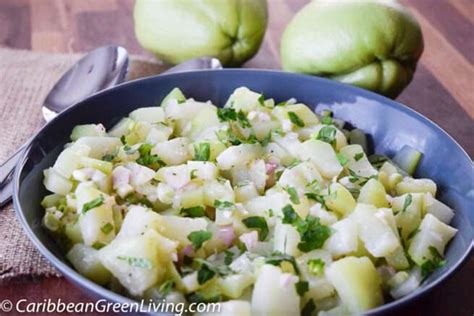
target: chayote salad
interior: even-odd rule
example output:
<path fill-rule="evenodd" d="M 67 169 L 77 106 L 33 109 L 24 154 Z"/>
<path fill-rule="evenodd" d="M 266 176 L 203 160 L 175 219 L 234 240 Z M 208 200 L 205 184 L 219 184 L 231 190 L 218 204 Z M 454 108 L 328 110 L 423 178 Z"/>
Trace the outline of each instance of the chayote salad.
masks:
<path fill-rule="evenodd" d="M 60 154 L 52 167 L 44 171 L 44 185 L 51 193 L 41 202 L 46 211 L 42 223 L 64 247 L 69 261 L 77 271 L 95 282 L 127 296 L 160 301 L 164 298 L 172 302 L 222 302 L 222 315 L 337 315 L 362 312 L 412 293 L 434 269 L 444 266 L 444 249 L 457 230 L 448 225 L 455 213 L 436 198 L 437 185 L 431 180 L 411 177 L 422 154 L 406 146 L 391 159 L 378 155 L 367 156 L 367 140 L 361 130 L 349 130 L 327 110 L 317 114 L 294 99 L 278 103 L 246 88 L 235 89 L 223 108 L 187 98 L 175 87 L 159 106 L 137 108 L 108 131 L 100 124 L 78 125 L 72 130 L 71 141 Z"/>

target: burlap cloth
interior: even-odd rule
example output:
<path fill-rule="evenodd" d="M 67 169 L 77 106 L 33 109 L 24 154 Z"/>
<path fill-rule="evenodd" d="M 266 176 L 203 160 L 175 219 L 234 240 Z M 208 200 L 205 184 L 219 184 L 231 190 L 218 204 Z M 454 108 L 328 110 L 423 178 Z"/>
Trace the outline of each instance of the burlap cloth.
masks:
<path fill-rule="evenodd" d="M 79 59 L 82 55 L 50 54 L 0 48 L 0 161 L 4 160 L 12 153 L 42 125 L 41 106 L 47 94 L 64 72 Z M 59 272 L 49 264 L 35 248 L 23 231 L 16 217 L 12 203 L 0 210 L 0 284 L 12 279 L 31 278 L 46 276 L 60 276 Z M 133 79 L 159 73 L 167 67 L 145 59 L 133 56 L 128 78 Z"/>

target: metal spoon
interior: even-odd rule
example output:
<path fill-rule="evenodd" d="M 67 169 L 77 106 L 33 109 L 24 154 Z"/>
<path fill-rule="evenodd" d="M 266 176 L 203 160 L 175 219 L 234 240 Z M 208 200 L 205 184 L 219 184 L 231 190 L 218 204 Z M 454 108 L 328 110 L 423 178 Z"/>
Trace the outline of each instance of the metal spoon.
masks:
<path fill-rule="evenodd" d="M 89 53 L 80 60 L 60 78 L 46 98 L 42 108 L 43 118 L 45 122 L 49 122 L 62 111 L 72 105 L 99 91 L 112 87 L 124 81 L 127 75 L 129 63 L 128 54 L 124 48 L 117 46 L 106 46 L 96 49 Z M 0 166 L 0 207 L 4 205 L 10 201 L 13 192 L 12 181 L 13 171 L 22 153 L 29 141 L 22 146 Z M 222 69 L 221 63 L 215 58 L 203 57 L 190 60 L 171 68 L 163 73 L 181 72 L 202 69 Z"/>

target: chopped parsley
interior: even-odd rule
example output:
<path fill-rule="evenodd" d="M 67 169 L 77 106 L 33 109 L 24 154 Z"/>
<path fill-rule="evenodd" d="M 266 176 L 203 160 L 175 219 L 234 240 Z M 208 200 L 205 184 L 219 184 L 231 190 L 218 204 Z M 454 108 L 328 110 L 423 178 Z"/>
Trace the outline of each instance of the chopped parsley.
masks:
<path fill-rule="evenodd" d="M 126 261 L 130 266 L 140 268 L 148 269 L 152 269 L 154 265 L 153 264 L 150 260 L 146 258 L 142 258 L 126 256 L 118 256 L 117 259 Z"/>
<path fill-rule="evenodd" d="M 97 250 L 98 250 L 106 246 L 106 244 L 98 241 L 97 241 L 93 243 L 92 247 Z"/>
<path fill-rule="evenodd" d="M 193 218 L 206 216 L 205 215 L 205 210 L 203 206 L 193 206 L 195 207 L 186 208 L 182 208 L 180 212 L 182 215 L 183 213 L 185 217 L 189 217 Z"/>
<path fill-rule="evenodd" d="M 196 250 L 200 249 L 204 243 L 212 238 L 212 233 L 209 231 L 202 230 L 198 231 L 194 231 L 190 233 L 187 237 L 192 243 L 193 249 Z"/>
<path fill-rule="evenodd" d="M 123 145 L 127 145 L 126 139 L 125 135 L 122 135 L 120 138 L 120 140 L 122 144 Z"/>
<path fill-rule="evenodd" d="M 354 183 L 358 182 L 361 187 L 371 179 L 376 178 L 375 174 L 374 176 L 366 177 L 360 176 L 354 171 L 350 169 L 348 169 L 349 174 L 350 174 L 349 178 L 349 182 Z"/>
<path fill-rule="evenodd" d="M 198 169 L 197 171 L 197 169 L 193 169 L 190 174 L 191 181 L 192 180 L 194 179 L 197 178 Z"/>
<path fill-rule="evenodd" d="M 194 160 L 201 161 L 208 161 L 210 157 L 210 145 L 208 142 L 204 142 L 202 143 L 194 144 Z"/>
<path fill-rule="evenodd" d="M 287 101 L 283 101 L 276 104 L 275 106 L 285 106 L 289 103 L 288 100 Z"/>
<path fill-rule="evenodd" d="M 233 261 L 234 253 L 228 250 L 226 250 L 224 251 L 225 255 L 224 262 L 226 265 L 230 265 Z"/>
<path fill-rule="evenodd" d="M 101 231 L 105 234 L 107 235 L 108 234 L 114 229 L 114 226 L 110 223 L 108 223 L 106 224 L 101 227 Z"/>
<path fill-rule="evenodd" d="M 406 211 L 409 206 L 411 205 L 412 201 L 412 195 L 410 193 L 405 197 L 404 202 L 404 204 L 402 209 L 401 211 L 402 213 Z"/>
<path fill-rule="evenodd" d="M 314 259 L 311 259 L 307 261 L 308 268 L 311 273 L 315 275 L 320 275 L 323 273 L 325 265 L 325 263 L 322 259 L 318 258 Z"/>
<path fill-rule="evenodd" d="M 295 125 L 299 127 L 303 127 L 305 126 L 304 122 L 295 112 L 291 111 L 289 111 L 288 114 L 288 116 L 291 122 Z"/>
<path fill-rule="evenodd" d="M 297 294 L 301 297 L 303 297 L 306 292 L 309 291 L 309 283 L 306 281 L 297 281 L 299 282 L 295 283 L 295 287 Z"/>
<path fill-rule="evenodd" d="M 198 276 L 197 274 L 198 282 L 199 284 L 203 284 L 211 279 L 216 275 L 223 276 L 230 274 L 232 272 L 228 266 L 224 265 L 214 265 L 211 263 L 203 259 L 194 259 L 194 262 L 196 262 L 200 264 L 200 268 L 198 271 Z"/>
<path fill-rule="evenodd" d="M 254 228 L 259 230 L 259 237 L 260 241 L 261 241 L 265 240 L 269 232 L 269 229 L 266 221 L 264 217 L 258 216 L 252 216 L 244 219 L 242 221 L 246 227 L 250 228 Z"/>
<path fill-rule="evenodd" d="M 154 146 L 155 145 L 149 144 L 143 144 L 137 149 L 141 156 L 135 161 L 139 164 L 150 168 L 155 170 L 159 169 L 162 166 L 166 165 L 160 158 L 158 155 L 153 155 L 152 156 L 151 151 Z"/>
<path fill-rule="evenodd" d="M 227 122 L 236 121 L 244 128 L 252 127 L 245 113 L 241 110 L 237 113 L 234 108 L 218 108 L 217 111 L 217 115 L 220 121 L 223 122 Z"/>
<path fill-rule="evenodd" d="M 101 206 L 104 202 L 104 198 L 102 195 L 97 198 L 84 204 L 82 210 L 83 213 L 85 213 L 94 208 Z"/>
<path fill-rule="evenodd" d="M 234 203 L 228 201 L 224 201 L 218 200 L 216 199 L 214 202 L 214 207 L 217 209 L 228 209 L 234 207 Z"/>
<path fill-rule="evenodd" d="M 358 153 L 354 155 L 354 160 L 357 161 L 358 161 L 364 157 L 364 153 L 360 152 L 361 153 Z"/>
<path fill-rule="evenodd" d="M 300 204 L 300 199 L 298 195 L 297 190 L 293 187 L 288 186 L 286 189 L 287 193 L 290 195 L 290 199 L 292 203 L 296 204 Z"/>
<path fill-rule="evenodd" d="M 332 126 L 326 125 L 320 129 L 316 137 L 317 140 L 319 140 L 323 141 L 332 145 L 335 145 L 336 141 L 336 128 Z"/>
<path fill-rule="evenodd" d="M 379 169 L 387 160 L 388 162 L 388 158 L 382 155 L 372 155 L 369 157 L 369 161 L 375 168 Z"/>
<path fill-rule="evenodd" d="M 282 222 L 285 224 L 292 224 L 296 229 L 300 235 L 301 240 L 298 244 L 298 249 L 304 252 L 308 252 L 312 250 L 321 248 L 326 240 L 330 237 L 331 233 L 331 229 L 327 226 L 320 223 L 320 218 L 309 215 L 303 220 L 300 216 L 296 213 L 291 205 L 287 205 L 282 209 L 284 216 Z"/>
<path fill-rule="evenodd" d="M 294 257 L 290 255 L 281 253 L 279 252 L 273 252 L 272 255 L 266 258 L 265 263 L 271 264 L 279 267 L 282 262 L 287 262 L 291 264 L 296 274 L 300 274 L 298 266 Z"/>
<path fill-rule="evenodd" d="M 263 94 L 261 94 L 258 99 L 258 102 L 261 106 L 265 107 L 265 98 Z"/>
<path fill-rule="evenodd" d="M 211 269 L 208 265 L 203 263 L 198 271 L 197 278 L 199 284 L 201 285 L 212 279 L 216 274 L 216 272 Z"/>
<path fill-rule="evenodd" d="M 251 125 L 245 113 L 241 110 L 237 113 L 237 120 L 240 125 L 244 128 L 250 128 L 251 126 Z"/>
<path fill-rule="evenodd" d="M 218 118 L 221 122 L 234 121 L 236 121 L 237 117 L 237 116 L 236 112 L 234 108 L 218 108 L 217 110 L 217 114 Z"/>
<path fill-rule="evenodd" d="M 421 273 L 423 278 L 427 277 L 431 274 L 437 269 L 443 267 L 446 263 L 446 262 L 436 248 L 430 245 L 429 250 L 432 255 L 432 259 L 425 261 L 421 266 Z"/>
<path fill-rule="evenodd" d="M 243 141 L 237 137 L 230 129 L 226 129 L 228 130 L 220 130 L 215 133 L 217 137 L 220 142 L 227 146 L 231 146 L 240 145 Z"/>
<path fill-rule="evenodd" d="M 109 154 L 107 154 L 103 156 L 102 159 L 104 161 L 110 162 L 114 160 L 115 156 L 116 155 Z"/>
<path fill-rule="evenodd" d="M 288 204 L 282 210 L 284 217 L 283 216 L 282 223 L 285 224 L 292 224 L 298 220 L 298 215 L 293 208 L 292 205 Z"/>

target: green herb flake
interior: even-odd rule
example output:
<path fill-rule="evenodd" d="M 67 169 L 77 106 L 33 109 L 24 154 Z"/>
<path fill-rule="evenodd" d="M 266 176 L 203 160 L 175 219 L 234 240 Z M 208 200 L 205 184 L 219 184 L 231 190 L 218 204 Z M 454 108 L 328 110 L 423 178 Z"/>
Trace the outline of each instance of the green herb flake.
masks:
<path fill-rule="evenodd" d="M 300 204 L 300 199 L 298 195 L 297 190 L 293 187 L 288 186 L 286 189 L 287 193 L 290 195 L 290 199 L 292 203 L 296 204 Z"/>
<path fill-rule="evenodd" d="M 254 144 L 258 142 L 258 140 L 255 134 L 253 133 L 251 133 L 247 139 L 246 138 L 245 143 Z"/>
<path fill-rule="evenodd" d="M 146 258 L 142 258 L 126 256 L 117 256 L 117 259 L 126 261 L 130 266 L 140 268 L 148 269 L 152 269 L 154 265 L 153 264 L 150 260 Z"/>
<path fill-rule="evenodd" d="M 203 284 L 211 279 L 216 275 L 223 276 L 231 274 L 232 272 L 228 266 L 224 265 L 215 265 L 203 259 L 198 258 L 193 260 L 196 262 L 200 264 L 200 269 L 198 271 L 198 280 L 199 284 Z"/>
<path fill-rule="evenodd" d="M 306 292 L 309 291 L 309 283 L 306 281 L 297 281 L 299 282 L 295 283 L 295 287 L 297 294 L 301 297 L 303 297 Z"/>
<path fill-rule="evenodd" d="M 305 305 L 303 308 L 301 312 L 301 316 L 312 316 L 315 310 L 316 310 L 316 306 L 313 300 L 314 299 L 310 299 Z"/>
<path fill-rule="evenodd" d="M 276 107 L 281 106 L 282 106 L 282 107 L 287 105 L 288 103 L 288 99 L 287 101 L 283 101 L 276 104 L 275 106 L 278 106 Z"/>
<path fill-rule="evenodd" d="M 342 166 L 344 167 L 348 162 L 348 160 L 346 156 L 341 153 L 337 153 L 337 155 L 336 155 L 338 160 L 341 165 Z"/>
<path fill-rule="evenodd" d="M 218 118 L 221 122 L 236 121 L 237 119 L 237 114 L 234 108 L 218 108 L 217 110 L 217 114 Z"/>
<path fill-rule="evenodd" d="M 238 137 L 233 134 L 231 130 L 227 129 L 229 130 L 220 130 L 215 133 L 217 137 L 220 142 L 227 146 L 231 146 L 240 145 L 242 142 Z"/>
<path fill-rule="evenodd" d="M 265 107 L 265 98 L 263 94 L 261 94 L 258 99 L 258 102 L 261 106 Z"/>
<path fill-rule="evenodd" d="M 98 241 L 97 241 L 93 243 L 92 247 L 97 250 L 98 250 L 106 246 L 106 244 Z"/>
<path fill-rule="evenodd" d="M 435 270 L 444 266 L 445 266 L 446 262 L 436 248 L 430 245 L 429 250 L 432 256 L 432 259 L 425 261 L 421 266 L 421 273 L 423 278 L 425 278 L 432 274 Z"/>
<path fill-rule="evenodd" d="M 293 224 L 298 218 L 298 214 L 297 214 L 292 206 L 293 205 L 287 204 L 282 210 L 284 216 L 282 220 L 282 223 L 285 224 Z"/>
<path fill-rule="evenodd" d="M 320 275 L 323 273 L 325 265 L 325 263 L 322 259 L 318 258 L 316 259 L 309 259 L 307 263 L 309 271 L 314 275 Z"/>
<path fill-rule="evenodd" d="M 104 161 L 111 162 L 115 159 L 115 155 L 109 154 L 107 154 L 103 156 L 102 159 Z"/>
<path fill-rule="evenodd" d="M 270 132 L 262 139 L 261 143 L 260 141 L 262 147 L 264 147 L 268 145 L 271 142 L 272 138 L 272 133 Z"/>
<path fill-rule="evenodd" d="M 202 230 L 198 231 L 194 231 L 190 233 L 187 237 L 192 243 L 193 249 L 196 250 L 200 249 L 204 243 L 212 238 L 212 233 L 209 231 Z"/>
<path fill-rule="evenodd" d="M 315 249 L 319 249 L 323 246 L 325 242 L 330 236 L 332 232 L 329 227 L 320 223 L 320 219 L 316 217 L 308 215 L 304 221 L 298 222 L 297 229 L 300 234 L 301 242 L 297 245 L 298 249 L 304 252 L 308 252 Z"/>
<path fill-rule="evenodd" d="M 224 251 L 225 255 L 224 262 L 226 265 L 230 265 L 233 261 L 234 253 L 228 250 L 226 250 Z"/>
<path fill-rule="evenodd" d="M 197 169 L 193 169 L 190 174 L 191 181 L 192 180 L 197 178 L 198 169 L 197 171 Z"/>
<path fill-rule="evenodd" d="M 323 141 L 332 145 L 335 145 L 336 141 L 336 128 L 335 128 L 332 126 L 326 125 L 320 129 L 316 137 L 317 140 L 319 140 Z"/>
<path fill-rule="evenodd" d="M 154 146 L 155 145 L 149 144 L 141 144 L 138 150 L 140 157 L 135 161 L 139 164 L 150 168 L 156 170 L 160 168 L 161 166 L 165 166 L 166 164 L 162 161 L 158 155 L 153 155 L 152 156 L 151 151 Z"/>
<path fill-rule="evenodd" d="M 361 187 L 371 179 L 373 178 L 377 178 L 377 176 L 373 175 L 375 176 L 366 177 L 360 176 L 354 171 L 350 169 L 348 169 L 349 175 L 350 173 L 349 180 L 351 183 L 355 183 L 358 182 Z"/>
<path fill-rule="evenodd" d="M 84 204 L 82 210 L 83 213 L 85 213 L 94 208 L 101 206 L 104 202 L 104 198 L 102 195 L 97 198 L 91 201 Z"/>
<path fill-rule="evenodd" d="M 247 228 L 254 228 L 259 230 L 259 240 L 261 241 L 265 240 L 269 232 L 269 229 L 266 221 L 264 217 L 258 216 L 252 216 L 244 219 L 242 221 Z"/>
<path fill-rule="evenodd" d="M 170 279 L 164 282 L 163 282 L 159 288 L 159 293 L 163 296 L 167 296 L 171 291 L 174 288 L 175 284 L 174 280 Z"/>
<path fill-rule="evenodd" d="M 183 213 L 185 217 L 195 218 L 197 217 L 201 217 L 205 216 L 205 210 L 203 206 L 193 206 L 195 207 L 186 208 L 182 208 L 180 212 L 182 215 Z"/>
<path fill-rule="evenodd" d="M 355 154 L 353 158 L 354 158 L 355 161 L 358 161 L 364 157 L 364 153 L 360 152 L 360 153 Z"/>
<path fill-rule="evenodd" d="M 270 256 L 265 259 L 265 263 L 271 264 L 276 266 L 280 266 L 282 262 L 287 262 L 291 264 L 296 274 L 300 273 L 298 266 L 294 257 L 290 255 L 281 253 L 282 252 L 275 252 Z"/>
<path fill-rule="evenodd" d="M 197 279 L 199 284 L 201 285 L 212 279 L 216 274 L 216 272 L 211 269 L 210 268 L 207 264 L 202 264 L 200 269 L 198 270 Z"/>
<path fill-rule="evenodd" d="M 251 126 L 251 125 L 245 113 L 241 110 L 237 113 L 237 120 L 240 125 L 244 128 L 250 128 Z"/>
<path fill-rule="evenodd" d="M 288 116 L 291 122 L 295 125 L 302 128 L 303 127 L 305 126 L 304 122 L 295 112 L 289 111 L 288 114 Z"/>
<path fill-rule="evenodd" d="M 232 208 L 234 207 L 234 203 L 228 201 L 224 201 L 218 200 L 216 199 L 214 202 L 214 207 L 217 209 L 227 209 Z"/>
<path fill-rule="evenodd" d="M 380 169 L 380 168 L 383 164 L 389 160 L 388 158 L 382 155 L 372 155 L 369 157 L 369 161 L 375 168 Z"/>
<path fill-rule="evenodd" d="M 105 234 L 107 235 L 108 234 L 114 229 L 114 226 L 110 223 L 108 223 L 106 224 L 101 227 L 101 231 Z"/>
<path fill-rule="evenodd" d="M 194 160 L 201 161 L 208 161 L 210 157 L 210 151 L 211 153 L 210 147 L 210 143 L 206 142 L 204 142 L 202 143 L 194 144 Z"/>
<path fill-rule="evenodd" d="M 405 197 L 404 202 L 404 204 L 402 209 L 401 211 L 402 213 L 406 211 L 409 206 L 411 205 L 412 201 L 412 195 L 410 193 Z"/>
<path fill-rule="evenodd" d="M 281 223 L 288 224 L 292 224 L 296 229 L 300 235 L 301 242 L 297 245 L 298 249 L 304 252 L 308 252 L 312 250 L 321 248 L 326 240 L 330 237 L 331 233 L 331 229 L 327 226 L 320 223 L 320 218 L 309 215 L 303 220 L 300 216 L 296 213 L 291 205 L 286 205 L 282 210 L 284 216 Z"/>
<path fill-rule="evenodd" d="M 125 135 L 122 135 L 120 138 L 120 140 L 122 144 L 123 145 L 127 145 L 126 139 Z"/>

